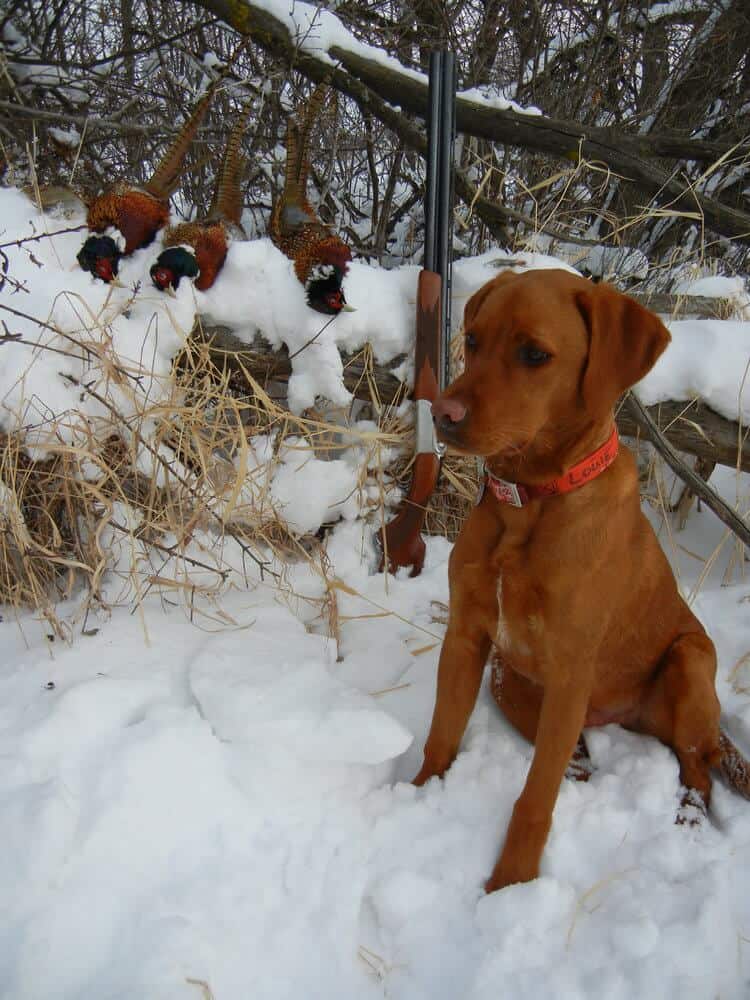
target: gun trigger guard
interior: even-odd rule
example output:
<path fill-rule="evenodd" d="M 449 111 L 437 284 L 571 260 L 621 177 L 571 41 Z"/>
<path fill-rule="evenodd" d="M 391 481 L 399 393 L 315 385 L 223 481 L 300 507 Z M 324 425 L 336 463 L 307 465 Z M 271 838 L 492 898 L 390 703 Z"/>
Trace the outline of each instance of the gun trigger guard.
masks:
<path fill-rule="evenodd" d="M 415 454 L 435 454 L 438 458 L 442 458 L 446 450 L 446 445 L 438 441 L 435 433 L 430 400 L 420 399 L 416 401 L 416 433 Z"/>
<path fill-rule="evenodd" d="M 477 457 L 476 462 L 476 467 L 478 482 L 477 494 L 474 502 L 474 506 L 479 506 L 485 494 L 487 482 L 487 474 L 486 465 L 484 459 Z"/>

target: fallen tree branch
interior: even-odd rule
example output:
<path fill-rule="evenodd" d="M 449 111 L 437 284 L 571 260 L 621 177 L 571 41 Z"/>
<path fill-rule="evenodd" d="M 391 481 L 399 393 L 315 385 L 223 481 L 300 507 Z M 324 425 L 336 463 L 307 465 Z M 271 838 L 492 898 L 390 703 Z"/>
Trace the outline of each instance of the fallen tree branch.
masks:
<path fill-rule="evenodd" d="M 746 546 L 750 546 L 750 528 L 736 512 L 698 475 L 686 465 L 663 434 L 650 414 L 633 393 L 629 392 L 624 400 L 623 408 L 629 411 L 636 424 L 676 475 L 686 484 L 693 493 L 711 509 L 714 513 Z"/>
<path fill-rule="evenodd" d="M 736 307 L 735 301 L 729 298 L 683 294 L 671 294 L 627 289 L 627 295 L 654 312 L 676 319 L 686 316 L 725 319 L 731 317 Z M 500 258 L 490 263 L 499 269 L 528 265 L 526 259 L 522 254 L 517 257 Z"/>
<path fill-rule="evenodd" d="M 725 319 L 732 314 L 734 306 L 732 299 L 705 296 L 677 295 L 632 291 L 628 290 L 627 294 L 654 312 L 674 318 L 690 316 Z"/>
<path fill-rule="evenodd" d="M 229 371 L 234 379 L 235 386 L 243 384 L 245 371 L 262 384 L 272 381 L 287 382 L 292 372 L 292 365 L 287 348 L 274 349 L 259 334 L 251 345 L 241 341 L 225 326 L 204 326 L 193 329 L 192 336 L 209 344 L 213 361 L 219 367 Z M 343 378 L 345 386 L 357 399 L 372 400 L 371 386 L 375 387 L 377 400 L 384 405 L 398 405 L 411 390 L 392 372 L 405 361 L 405 355 L 400 355 L 385 366 L 378 366 L 371 362 L 368 352 L 361 351 L 353 355 L 342 355 L 344 370 Z"/>
<path fill-rule="evenodd" d="M 707 461 L 750 472 L 750 448 L 745 446 L 750 429 L 742 429 L 738 423 L 722 417 L 697 398 L 691 402 L 677 401 L 668 401 L 644 408 L 659 431 L 674 448 Z M 644 428 L 629 407 L 623 406 L 616 415 L 618 429 L 626 436 L 636 436 Z"/>
<path fill-rule="evenodd" d="M 691 402 L 666 402 L 650 407 L 648 411 L 660 434 L 665 435 L 674 447 L 709 461 L 750 472 L 750 450 L 744 446 L 746 436 L 738 424 L 720 416 L 699 400 Z M 292 370 L 287 348 L 273 349 L 259 334 L 250 346 L 235 336 L 229 328 L 222 326 L 204 326 L 194 330 L 192 336 L 210 344 L 212 358 L 217 366 L 230 372 L 236 389 L 243 387 L 245 370 L 262 384 L 272 381 L 287 382 Z M 345 387 L 358 399 L 372 400 L 371 386 L 375 388 L 378 400 L 384 405 L 396 405 L 406 398 L 411 389 L 393 373 L 405 360 L 402 354 L 385 365 L 375 365 L 366 351 L 351 355 L 343 355 Z M 617 423 L 622 434 L 635 437 L 641 426 L 627 408 L 623 407 L 617 414 Z"/>

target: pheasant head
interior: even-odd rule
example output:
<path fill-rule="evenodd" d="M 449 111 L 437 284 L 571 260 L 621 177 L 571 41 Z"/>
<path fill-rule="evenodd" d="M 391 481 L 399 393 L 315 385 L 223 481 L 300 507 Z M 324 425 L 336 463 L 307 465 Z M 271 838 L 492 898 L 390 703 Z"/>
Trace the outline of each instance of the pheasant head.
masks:
<path fill-rule="evenodd" d="M 89 236 L 77 255 L 77 259 L 82 269 L 89 272 L 95 277 L 107 283 L 113 282 L 118 273 L 120 260 L 123 255 L 114 240 L 108 236 Z"/>
<path fill-rule="evenodd" d="M 192 279 L 198 276 L 200 271 L 196 258 L 186 247 L 177 246 L 164 249 L 150 269 L 150 274 L 153 284 L 162 291 L 169 289 L 177 289 L 182 278 Z"/>
<path fill-rule="evenodd" d="M 326 315 L 337 315 L 342 311 L 353 311 L 352 307 L 347 305 L 342 286 L 351 258 L 351 249 L 335 235 L 332 234 L 314 246 L 314 260 L 310 261 L 309 271 L 305 284 L 306 300 L 309 307 Z"/>

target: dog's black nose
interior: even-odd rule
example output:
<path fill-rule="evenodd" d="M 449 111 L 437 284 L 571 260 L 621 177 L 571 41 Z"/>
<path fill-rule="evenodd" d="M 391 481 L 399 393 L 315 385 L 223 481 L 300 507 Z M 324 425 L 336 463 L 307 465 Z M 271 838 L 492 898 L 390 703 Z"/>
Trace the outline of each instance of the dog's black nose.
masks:
<path fill-rule="evenodd" d="M 432 404 L 432 411 L 433 419 L 439 421 L 449 423 L 459 423 L 465 418 L 467 410 L 466 406 L 458 399 L 439 396 Z"/>
<path fill-rule="evenodd" d="M 455 430 L 465 420 L 467 413 L 467 407 L 458 399 L 439 396 L 432 404 L 432 416 L 437 429 L 441 431 L 448 431 Z"/>

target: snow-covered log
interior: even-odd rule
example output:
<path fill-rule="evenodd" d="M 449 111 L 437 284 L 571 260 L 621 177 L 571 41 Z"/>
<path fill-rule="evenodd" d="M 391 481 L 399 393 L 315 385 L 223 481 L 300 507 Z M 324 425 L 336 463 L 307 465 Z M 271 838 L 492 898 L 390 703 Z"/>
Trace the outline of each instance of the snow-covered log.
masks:
<path fill-rule="evenodd" d="M 722 417 L 696 398 L 694 402 L 676 401 L 661 402 L 648 407 L 648 412 L 671 444 L 678 450 L 705 460 L 750 472 L 750 449 L 743 447 L 744 434 L 740 424 Z M 242 387 L 246 372 L 263 383 L 271 380 L 286 382 L 293 371 L 287 348 L 274 349 L 259 335 L 249 347 L 224 326 L 205 326 L 192 334 L 211 342 L 214 361 L 231 372 L 235 387 Z M 342 355 L 344 385 L 357 399 L 372 400 L 374 385 L 377 397 L 383 405 L 397 404 L 407 397 L 410 388 L 395 375 L 404 358 L 401 354 L 385 366 L 375 363 L 365 351 L 351 355 Z M 617 415 L 618 427 L 623 435 L 636 436 L 640 428 L 628 408 L 622 408 Z"/>

